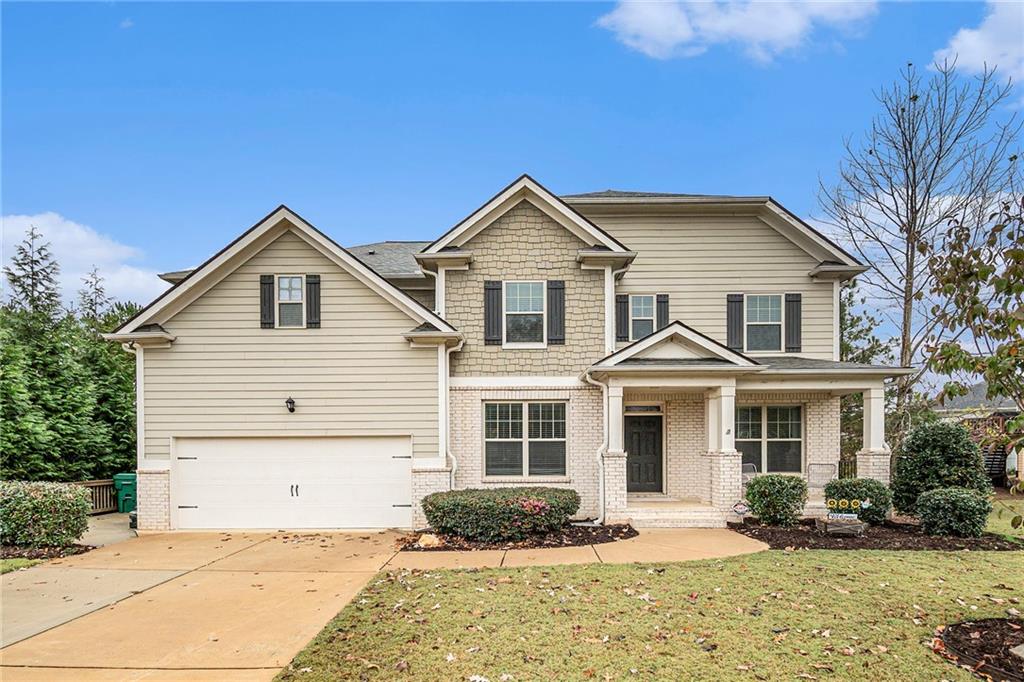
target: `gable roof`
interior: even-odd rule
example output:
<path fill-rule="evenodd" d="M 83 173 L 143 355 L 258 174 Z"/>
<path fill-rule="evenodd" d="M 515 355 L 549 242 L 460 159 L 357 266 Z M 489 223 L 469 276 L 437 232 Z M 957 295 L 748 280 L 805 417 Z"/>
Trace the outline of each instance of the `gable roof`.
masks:
<path fill-rule="evenodd" d="M 158 297 L 135 316 L 120 326 L 114 333 L 120 335 L 131 333 L 148 324 L 161 322 L 161 315 L 172 315 L 213 286 L 253 255 L 286 231 L 290 230 L 350 274 L 419 323 L 430 323 L 443 332 L 457 333 L 454 327 L 400 289 L 289 208 L 282 204 Z M 279 227 L 286 221 L 287 227 Z"/>
<path fill-rule="evenodd" d="M 844 268 L 849 277 L 868 269 L 863 263 L 837 243 L 794 214 L 770 196 L 751 196 L 688 194 L 611 190 L 604 191 L 567 195 L 563 195 L 563 199 L 574 206 L 604 206 L 627 205 L 669 206 L 673 205 L 710 206 L 718 205 L 729 206 L 745 206 L 755 210 L 772 227 L 823 263 Z"/>
<path fill-rule="evenodd" d="M 675 320 L 656 332 L 625 347 L 607 356 L 593 365 L 590 369 L 605 369 L 625 365 L 663 365 L 668 366 L 706 368 L 710 366 L 718 366 L 726 368 L 758 368 L 762 365 L 755 360 L 726 346 L 679 321 Z M 644 359 L 638 356 L 655 347 L 677 339 L 697 347 L 708 354 L 701 358 L 684 358 L 685 362 L 680 362 L 673 359 Z"/>
<path fill-rule="evenodd" d="M 628 253 L 628 248 L 528 175 L 523 174 L 423 250 L 424 254 L 436 253 L 447 248 L 458 247 L 477 234 L 508 210 L 523 200 L 527 200 L 590 246 L 602 246 L 613 252 Z"/>

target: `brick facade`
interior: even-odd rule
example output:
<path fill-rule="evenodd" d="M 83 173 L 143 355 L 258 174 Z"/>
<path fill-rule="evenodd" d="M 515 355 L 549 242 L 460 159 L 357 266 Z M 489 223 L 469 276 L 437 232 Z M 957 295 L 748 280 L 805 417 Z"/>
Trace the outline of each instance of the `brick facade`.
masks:
<path fill-rule="evenodd" d="M 524 387 L 495 389 L 487 388 L 452 387 L 450 391 L 450 413 L 451 433 L 449 450 L 456 459 L 455 488 L 506 487 L 516 485 L 542 485 L 575 489 L 581 496 L 580 517 L 595 517 L 598 512 L 598 468 L 597 455 L 604 438 L 602 394 L 600 390 L 589 386 L 574 388 L 538 388 Z M 563 477 L 485 478 L 483 467 L 483 402 L 488 401 L 526 401 L 530 400 L 554 400 L 567 402 L 567 475 Z"/>
<path fill-rule="evenodd" d="M 445 318 L 465 335 L 466 343 L 462 350 L 452 356 L 451 376 L 542 375 L 577 375 L 604 355 L 604 271 L 583 270 L 576 259 L 578 249 L 588 246 L 529 202 L 523 201 L 500 217 L 491 225 L 468 241 L 462 248 L 472 252 L 473 260 L 467 271 L 453 270 L 446 272 L 446 299 Z M 565 284 L 565 345 L 550 345 L 544 349 L 504 349 L 499 345 L 483 345 L 483 302 L 484 282 L 489 280 L 563 280 Z"/>
<path fill-rule="evenodd" d="M 441 469 L 414 469 L 412 475 L 412 502 L 413 518 L 412 522 L 414 528 L 423 528 L 428 525 L 421 504 L 423 498 L 432 493 L 450 490 L 451 472 L 450 467 Z"/>
<path fill-rule="evenodd" d="M 890 480 L 891 452 L 887 451 L 877 451 L 863 450 L 856 453 L 856 466 L 857 476 L 863 478 L 871 478 L 879 481 L 889 486 Z"/>
<path fill-rule="evenodd" d="M 139 530 L 156 531 L 168 530 L 170 526 L 170 472 L 166 470 L 145 470 L 139 469 L 137 473 L 137 524 Z"/>

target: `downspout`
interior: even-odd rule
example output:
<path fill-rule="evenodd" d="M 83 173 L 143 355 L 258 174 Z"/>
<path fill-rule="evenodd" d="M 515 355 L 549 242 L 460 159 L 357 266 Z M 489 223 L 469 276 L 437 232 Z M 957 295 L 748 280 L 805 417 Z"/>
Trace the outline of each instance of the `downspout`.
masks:
<path fill-rule="evenodd" d="M 450 402 L 449 398 L 450 376 L 450 357 L 451 353 L 462 349 L 465 343 L 465 339 L 462 339 L 453 347 L 446 349 L 445 358 L 445 371 L 446 375 L 445 382 L 444 409 L 446 413 L 445 423 L 445 427 L 447 431 L 445 439 L 446 447 L 446 456 L 451 460 L 450 483 L 450 489 L 455 490 L 455 477 L 458 466 L 457 458 L 451 453 L 450 442 L 451 431 L 450 424 Z"/>
<path fill-rule="evenodd" d="M 583 378 L 586 382 L 595 386 L 599 386 L 602 390 L 602 398 L 604 433 L 603 441 L 597 450 L 596 454 L 599 476 L 598 495 L 599 493 L 597 525 L 603 524 L 605 516 L 605 475 L 603 463 L 603 456 L 607 449 L 608 445 L 608 385 L 593 378 L 588 371 L 584 371 Z"/>

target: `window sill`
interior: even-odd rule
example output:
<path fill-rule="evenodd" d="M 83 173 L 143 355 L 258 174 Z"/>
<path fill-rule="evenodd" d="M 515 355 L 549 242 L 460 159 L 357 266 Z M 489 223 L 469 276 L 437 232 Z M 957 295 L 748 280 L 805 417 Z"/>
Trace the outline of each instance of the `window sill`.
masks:
<path fill-rule="evenodd" d="M 524 350 L 537 349 L 546 349 L 548 344 L 531 342 L 528 343 L 512 342 L 510 343 L 502 343 L 502 349 Z"/>
<path fill-rule="evenodd" d="M 484 483 L 571 483 L 572 479 L 568 476 L 485 476 L 480 480 Z"/>

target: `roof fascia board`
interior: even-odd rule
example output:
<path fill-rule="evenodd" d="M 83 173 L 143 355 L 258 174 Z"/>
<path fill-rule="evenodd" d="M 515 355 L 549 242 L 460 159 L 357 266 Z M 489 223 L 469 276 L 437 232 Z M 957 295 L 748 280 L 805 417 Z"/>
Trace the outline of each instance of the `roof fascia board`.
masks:
<path fill-rule="evenodd" d="M 622 252 L 629 251 L 626 247 L 555 195 L 527 175 L 523 175 L 422 251 L 425 254 L 435 253 L 448 246 L 460 246 L 480 232 L 524 198 L 590 246 L 595 243 L 604 245 L 613 251 Z"/>
<path fill-rule="evenodd" d="M 757 362 L 724 346 L 676 320 L 657 332 L 631 344 L 609 355 L 594 365 L 592 369 L 604 369 L 617 366 L 621 362 L 646 350 L 669 340 L 677 336 L 698 346 L 718 357 L 733 363 L 738 367 L 750 368 L 761 366 Z"/>

